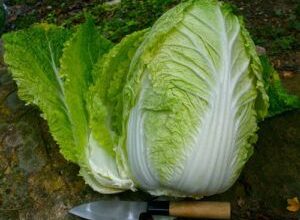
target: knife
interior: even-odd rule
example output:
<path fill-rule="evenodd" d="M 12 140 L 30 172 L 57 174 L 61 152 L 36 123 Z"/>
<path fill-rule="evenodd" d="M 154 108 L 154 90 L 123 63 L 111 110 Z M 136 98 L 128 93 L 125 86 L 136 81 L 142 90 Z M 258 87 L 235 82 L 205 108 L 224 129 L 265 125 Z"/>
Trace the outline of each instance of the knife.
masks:
<path fill-rule="evenodd" d="M 70 210 L 69 213 L 86 219 L 93 220 L 139 220 L 140 214 L 144 213 L 148 213 L 152 215 L 159 215 L 179 217 L 197 218 L 216 219 L 230 219 L 231 213 L 230 203 L 229 202 L 187 201 L 174 202 L 164 201 L 138 202 L 140 201 L 123 201 L 113 200 L 111 201 L 97 201 L 84 204 L 75 207 Z"/>

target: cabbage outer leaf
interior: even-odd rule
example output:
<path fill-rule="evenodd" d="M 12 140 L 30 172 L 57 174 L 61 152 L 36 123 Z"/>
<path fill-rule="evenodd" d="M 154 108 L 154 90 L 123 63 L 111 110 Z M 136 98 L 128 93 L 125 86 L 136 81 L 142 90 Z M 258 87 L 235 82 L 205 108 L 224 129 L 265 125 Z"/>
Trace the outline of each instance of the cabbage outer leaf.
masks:
<path fill-rule="evenodd" d="M 90 139 L 90 143 L 87 149 L 87 155 L 88 167 L 87 171 L 82 170 L 81 174 L 90 185 L 96 190 L 103 193 L 110 193 L 119 192 L 128 189 L 135 190 L 133 182 L 130 178 L 128 169 L 122 161 L 126 161 L 125 155 L 118 146 L 119 138 L 122 131 L 122 114 L 123 98 L 122 93 L 131 60 L 136 50 L 141 43 L 147 30 L 143 30 L 132 34 L 126 37 L 118 44 L 113 47 L 110 52 L 97 62 L 92 73 L 96 81 L 95 85 L 91 87 L 88 96 L 88 109 L 91 132 Z"/>
<path fill-rule="evenodd" d="M 29 104 L 34 104 L 38 106 L 42 112 L 42 116 L 47 120 L 52 135 L 59 145 L 61 151 L 65 158 L 77 163 L 81 169 L 80 173 L 92 187 L 97 187 L 97 190 L 106 193 L 111 193 L 121 191 L 105 186 L 110 180 L 109 174 L 105 174 L 101 180 L 93 178 L 91 166 L 96 166 L 102 163 L 106 166 L 110 163 L 115 165 L 115 161 L 105 154 L 94 139 L 90 137 L 90 130 L 88 122 L 87 99 L 86 95 L 90 86 L 95 82 L 92 73 L 92 69 L 95 63 L 109 50 L 112 45 L 109 41 L 99 35 L 92 21 L 88 18 L 87 22 L 79 26 L 73 34 L 69 31 L 65 29 L 51 25 L 45 24 L 37 25 L 26 30 L 7 34 L 3 36 L 5 48 L 5 62 L 8 64 L 13 76 L 17 83 L 19 88 L 19 96 Z M 97 161 L 89 162 L 90 154 L 100 156 Z"/>
<path fill-rule="evenodd" d="M 28 104 L 33 104 L 38 106 L 42 112 L 42 117 L 47 120 L 49 128 L 53 137 L 60 146 L 62 154 L 68 159 L 74 162 L 77 162 L 77 155 L 73 154 L 76 143 L 73 134 L 73 129 L 70 120 L 67 106 L 65 101 L 63 81 L 59 74 L 60 65 L 59 60 L 62 55 L 64 42 L 70 38 L 71 32 L 65 29 L 53 25 L 45 24 L 39 24 L 25 30 L 5 34 L 2 38 L 4 42 L 4 46 L 5 50 L 4 59 L 7 64 L 12 75 L 18 86 L 18 96 Z"/>

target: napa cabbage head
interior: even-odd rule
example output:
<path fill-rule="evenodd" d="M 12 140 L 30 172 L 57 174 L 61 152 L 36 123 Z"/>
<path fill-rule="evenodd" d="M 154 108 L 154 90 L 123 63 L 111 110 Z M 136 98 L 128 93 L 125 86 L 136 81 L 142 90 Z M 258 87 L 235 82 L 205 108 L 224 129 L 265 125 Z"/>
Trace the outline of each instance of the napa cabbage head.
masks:
<path fill-rule="evenodd" d="M 152 28 L 134 32 L 115 45 L 101 35 L 90 17 L 86 22 L 71 30 L 53 25 L 37 24 L 25 30 L 8 33 L 2 36 L 5 51 L 4 59 L 18 86 L 19 97 L 29 104 L 38 106 L 44 119 L 48 122 L 49 129 L 63 156 L 80 167 L 79 173 L 92 188 L 100 193 L 111 194 L 140 188 L 154 195 L 162 195 L 199 197 L 223 192 L 233 184 L 253 151 L 252 145 L 256 142 L 257 122 L 268 116 L 273 116 L 282 112 L 300 107 L 300 98 L 288 94 L 282 87 L 278 75 L 266 58 L 261 56 L 261 62 L 255 52 L 255 47 L 244 26 L 242 19 L 234 15 L 228 5 L 212 0 L 190 0 L 177 6 L 166 13 L 156 22 Z"/>
<path fill-rule="evenodd" d="M 124 115 L 123 129 L 126 130 L 121 141 L 131 172 L 131 176 L 139 187 L 155 195 L 199 196 L 210 195 L 223 192 L 231 186 L 237 178 L 241 170 L 253 151 L 252 145 L 257 139 L 256 132 L 258 128 L 257 122 L 266 116 L 268 107 L 268 97 L 265 91 L 261 73 L 262 68 L 253 43 L 248 34 L 241 19 L 233 14 L 229 6 L 220 2 L 207 0 L 199 1 L 193 0 L 179 5 L 166 13 L 157 21 L 137 51 L 132 61 L 128 75 L 128 80 L 124 90 Z"/>

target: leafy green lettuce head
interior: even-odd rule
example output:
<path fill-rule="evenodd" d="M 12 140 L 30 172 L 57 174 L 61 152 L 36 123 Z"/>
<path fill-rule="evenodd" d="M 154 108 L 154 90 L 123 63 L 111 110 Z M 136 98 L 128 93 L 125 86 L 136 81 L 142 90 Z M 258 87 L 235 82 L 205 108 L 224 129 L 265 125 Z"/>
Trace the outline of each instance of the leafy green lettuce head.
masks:
<path fill-rule="evenodd" d="M 253 43 L 244 27 L 242 20 L 233 14 L 227 5 L 213 0 L 206 0 L 200 1 L 194 0 L 181 4 L 164 14 L 155 24 L 137 51 L 131 63 L 127 83 L 124 90 L 124 119 L 123 127 L 126 132 L 121 140 L 124 151 L 126 150 L 132 177 L 138 186 L 156 195 L 165 194 L 183 196 L 193 196 L 210 195 L 223 192 L 231 186 L 237 178 L 242 168 L 252 153 L 252 144 L 256 141 L 257 121 L 266 117 L 268 106 L 268 98 L 263 87 L 262 68 Z"/>

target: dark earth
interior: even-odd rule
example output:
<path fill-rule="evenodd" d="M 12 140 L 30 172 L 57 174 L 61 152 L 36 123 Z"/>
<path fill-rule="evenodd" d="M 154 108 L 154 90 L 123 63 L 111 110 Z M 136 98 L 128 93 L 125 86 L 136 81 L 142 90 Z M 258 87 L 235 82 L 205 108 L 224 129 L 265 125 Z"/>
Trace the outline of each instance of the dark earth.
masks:
<path fill-rule="evenodd" d="M 32 106 L 27 106 L 17 97 L 17 88 L 10 75 L 3 61 L 1 49 L 0 72 L 0 220 L 19 219 L 33 220 L 48 219 L 78 219 L 68 214 L 68 210 L 74 206 L 86 202 L 102 199 L 118 198 L 126 200 L 150 200 L 154 198 L 143 192 L 127 192 L 116 195 L 102 195 L 92 190 L 78 175 L 79 168 L 62 157 L 57 146 L 48 131 L 47 123 L 41 118 L 39 110 Z M 287 210 L 287 199 L 295 197 L 300 198 L 300 110 L 288 112 L 266 120 L 260 123 L 259 139 L 255 147 L 254 154 L 247 164 L 238 180 L 232 188 L 223 194 L 210 197 L 204 200 L 230 201 L 232 205 L 232 219 L 256 219 L 267 220 L 276 219 L 280 220 L 300 219 L 300 212 L 291 212 Z M 14 0 L 6 2 L 8 13 L 4 32 L 25 28 L 36 22 L 51 22 L 68 27 L 83 21 L 83 11 L 88 11 L 93 15 L 103 34 L 113 41 L 118 42 L 123 36 L 136 30 L 150 26 L 161 13 L 180 1 L 160 1 L 156 0 L 138 1 L 127 0 L 111 5 L 98 0 L 79 1 L 75 0 L 61 1 L 48 0 L 44 1 L 28 0 Z M 265 47 L 273 64 L 280 74 L 283 83 L 287 90 L 300 97 L 300 5 L 299 1 L 275 0 L 260 0 L 246 1 L 231 0 L 236 6 L 237 12 L 245 17 L 247 26 L 256 44 Z"/>

